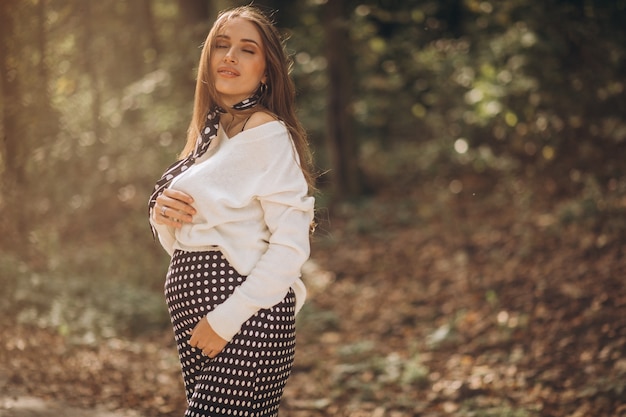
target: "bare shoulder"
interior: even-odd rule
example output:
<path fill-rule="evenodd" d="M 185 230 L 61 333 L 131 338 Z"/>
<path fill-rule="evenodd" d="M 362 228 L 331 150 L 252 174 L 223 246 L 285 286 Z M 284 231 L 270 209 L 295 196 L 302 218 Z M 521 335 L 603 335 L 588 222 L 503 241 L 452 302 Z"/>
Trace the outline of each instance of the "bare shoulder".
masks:
<path fill-rule="evenodd" d="M 257 127 L 270 122 L 278 120 L 272 113 L 265 111 L 257 111 L 251 115 L 247 122 L 245 126 L 244 131 L 252 128 Z"/>

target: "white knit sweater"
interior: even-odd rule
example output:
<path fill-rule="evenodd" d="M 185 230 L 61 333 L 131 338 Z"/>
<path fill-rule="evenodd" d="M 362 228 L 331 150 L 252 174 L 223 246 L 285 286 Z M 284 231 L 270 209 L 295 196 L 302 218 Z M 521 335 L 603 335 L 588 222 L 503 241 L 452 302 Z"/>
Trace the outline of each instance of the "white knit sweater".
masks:
<path fill-rule="evenodd" d="M 272 121 L 244 131 L 229 139 L 221 128 L 207 151 L 194 165 L 174 179 L 170 187 L 193 196 L 196 212 L 191 223 L 186 223 L 179 229 L 153 223 L 163 247 L 171 256 L 176 249 L 188 251 L 202 251 L 219 249 L 234 268 L 247 278 L 230 297 L 207 315 L 207 319 L 214 330 L 224 339 L 231 340 L 245 321 L 261 309 L 271 307 L 280 302 L 291 287 L 296 292 L 296 313 L 301 308 L 306 296 L 306 290 L 300 278 L 302 266 L 310 254 L 309 229 L 313 218 L 314 198 L 307 195 L 307 184 L 300 168 L 297 153 L 287 129 L 282 122 Z"/>

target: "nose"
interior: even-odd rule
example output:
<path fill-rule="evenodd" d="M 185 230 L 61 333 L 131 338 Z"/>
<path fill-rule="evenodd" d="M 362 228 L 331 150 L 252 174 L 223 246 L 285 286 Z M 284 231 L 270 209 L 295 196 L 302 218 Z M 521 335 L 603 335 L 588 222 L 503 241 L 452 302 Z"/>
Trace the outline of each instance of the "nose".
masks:
<path fill-rule="evenodd" d="M 232 49 L 225 54 L 223 59 L 225 63 L 226 62 L 234 63 L 236 62 L 236 58 L 234 56 Z"/>

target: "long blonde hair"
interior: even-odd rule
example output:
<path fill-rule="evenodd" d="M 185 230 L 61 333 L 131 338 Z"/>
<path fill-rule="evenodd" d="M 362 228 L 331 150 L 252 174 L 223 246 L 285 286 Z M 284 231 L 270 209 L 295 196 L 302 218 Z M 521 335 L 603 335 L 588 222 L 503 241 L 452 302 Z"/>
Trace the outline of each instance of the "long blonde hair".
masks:
<path fill-rule="evenodd" d="M 313 172 L 313 161 L 306 133 L 295 114 L 295 87 L 290 75 L 293 62 L 285 50 L 284 40 L 271 20 L 258 8 L 251 6 L 242 6 L 221 12 L 210 31 L 204 43 L 198 68 L 193 113 L 187 133 L 186 145 L 180 155 L 181 159 L 193 151 L 197 139 L 204 124 L 207 111 L 217 105 L 221 105 L 221 101 L 215 87 L 214 78 L 210 71 L 210 59 L 216 36 L 220 33 L 226 22 L 234 18 L 243 18 L 253 23 L 258 30 L 263 42 L 265 54 L 267 81 L 267 90 L 262 96 L 259 103 L 280 120 L 284 122 L 287 127 L 299 156 L 301 168 L 309 186 L 310 194 L 314 189 L 315 178 Z"/>

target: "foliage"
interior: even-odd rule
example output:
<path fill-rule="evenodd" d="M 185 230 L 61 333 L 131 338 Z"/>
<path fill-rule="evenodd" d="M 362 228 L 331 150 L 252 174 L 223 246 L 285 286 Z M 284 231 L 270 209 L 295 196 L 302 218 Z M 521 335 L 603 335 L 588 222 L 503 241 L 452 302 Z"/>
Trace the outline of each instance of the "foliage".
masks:
<path fill-rule="evenodd" d="M 0 266 L 3 272 L 0 280 L 3 290 L 4 302 L 0 311 L 5 323 L 13 322 L 19 324 L 33 325 L 54 331 L 76 342 L 90 344 L 117 335 L 131 335 L 148 334 L 164 327 L 169 321 L 163 302 L 163 297 L 152 289 L 139 287 L 135 281 L 125 282 L 121 279 L 95 280 L 89 276 L 92 271 L 84 270 L 82 275 L 74 275 L 81 269 L 72 265 L 43 273 L 35 271 L 5 255 L 0 258 Z"/>
<path fill-rule="evenodd" d="M 578 193 L 580 189 L 572 177 L 595 177 L 603 193 L 610 192 L 611 184 L 623 177 L 625 127 L 621 116 L 626 109 L 621 74 L 624 64 L 625 32 L 618 22 L 626 11 L 625 2 L 537 2 L 521 0 L 501 2 L 468 1 L 350 2 L 350 20 L 342 23 L 350 26 L 353 50 L 346 51 L 353 59 L 353 78 L 345 81 L 356 83 L 356 92 L 351 110 L 358 132 L 360 164 L 372 192 L 383 186 L 378 170 L 371 168 L 389 155 L 385 168 L 397 172 L 413 169 L 411 155 L 437 150 L 431 167 L 446 176 L 460 165 L 470 165 L 477 173 L 490 172 L 494 164 L 514 175 L 548 177 L 558 193 Z M 314 2 L 308 8 L 300 6 L 300 26 L 294 25 L 292 41 L 296 55 L 295 77 L 301 91 L 302 115 L 313 137 L 322 171 L 330 166 L 328 152 L 323 142 L 325 97 L 317 93 L 327 88 L 325 48 L 333 46 L 319 41 L 324 30 L 322 8 Z"/>
<path fill-rule="evenodd" d="M 19 133 L 29 140 L 21 142 L 18 154 L 2 153 L 4 198 L 0 202 L 3 211 L 1 247 L 4 261 L 20 266 L 3 268 L 1 278 L 7 289 L 6 311 L 12 311 L 22 320 L 53 328 L 76 337 L 107 336 L 118 333 L 137 333 L 167 324 L 160 289 L 166 265 L 161 249 L 152 239 L 147 222 L 145 202 L 159 166 L 166 166 L 179 148 L 176 139 L 184 133 L 193 88 L 191 71 L 198 43 L 189 44 L 185 55 L 175 37 L 166 47 L 180 51 L 175 58 L 165 52 L 157 68 L 158 51 L 164 44 L 150 36 L 152 28 L 148 17 L 134 8 L 141 3 L 112 2 L 93 4 L 49 1 L 45 2 L 20 2 L 17 7 L 8 7 L 5 17 L 14 21 L 13 43 L 29 47 L 7 50 L 17 73 L 17 86 L 25 104 L 19 115 L 25 131 Z M 160 37 L 176 31 L 178 25 L 176 9 L 158 1 L 150 12 L 159 22 Z M 43 110 L 35 110 L 42 100 L 29 102 L 41 89 L 39 75 L 33 68 L 45 69 L 49 102 Z M 18 180 L 5 162 L 13 158 L 24 172 L 16 189 L 10 184 Z M 25 29 L 30 26 L 41 27 L 39 43 L 33 32 Z M 12 142 L 18 140 L 5 123 L 4 132 Z M 44 20 L 37 13 L 39 7 L 46 7 Z M 18 104 L 5 102 L 4 107 Z"/>

